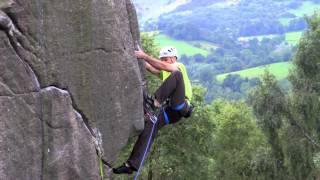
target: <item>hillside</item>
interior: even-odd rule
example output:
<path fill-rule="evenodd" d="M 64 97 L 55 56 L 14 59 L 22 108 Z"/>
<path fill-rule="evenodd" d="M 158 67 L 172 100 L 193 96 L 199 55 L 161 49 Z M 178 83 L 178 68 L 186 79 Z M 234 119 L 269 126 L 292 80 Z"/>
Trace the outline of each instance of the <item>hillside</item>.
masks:
<path fill-rule="evenodd" d="M 186 11 L 193 10 L 199 8 L 211 6 L 220 7 L 226 7 L 238 4 L 241 1 L 239 0 L 191 0 L 191 1 L 183 5 L 182 5 L 175 10 L 177 12 L 182 11 Z"/>
<path fill-rule="evenodd" d="M 158 24 L 158 29 L 170 36 L 180 39 L 188 40 L 193 39 L 200 39 L 215 42 L 220 40 L 215 36 L 227 36 L 231 38 L 243 36 L 251 36 L 271 34 L 282 34 L 286 32 L 301 30 L 305 29 L 306 25 L 303 19 L 303 15 L 308 15 L 320 6 L 314 2 L 310 1 L 306 1 L 302 2 L 298 1 L 281 1 L 269 0 L 265 1 L 259 0 L 255 1 L 243 0 L 236 3 L 232 1 L 222 3 L 218 3 L 207 0 L 204 7 L 199 5 L 195 7 L 188 5 L 196 2 L 191 2 L 180 7 L 176 10 L 162 15 L 159 19 Z M 282 24 L 285 19 L 287 21 L 287 25 Z"/>
<path fill-rule="evenodd" d="M 208 56 L 209 52 L 208 50 L 211 48 L 216 48 L 215 46 L 209 43 L 207 43 L 199 41 L 189 41 L 177 40 L 173 39 L 168 36 L 163 34 L 160 34 L 156 36 L 156 43 L 161 47 L 167 46 L 169 44 L 176 47 L 177 48 L 180 55 L 193 56 L 197 54 L 200 54 L 204 56 Z M 198 45 L 200 46 L 196 47 L 198 43 Z"/>
<path fill-rule="evenodd" d="M 142 25 L 149 20 L 156 19 L 161 15 L 173 11 L 180 6 L 181 6 L 189 2 L 191 0 L 163 0 L 159 1 L 141 0 L 133 0 L 137 10 L 137 14 L 140 22 L 141 24 Z"/>
<path fill-rule="evenodd" d="M 297 0 L 285 0 L 281 1 L 275 0 L 240 0 L 228 1 L 218 0 L 214 1 L 208 0 L 191 0 L 179 6 L 175 9 L 167 13 L 163 13 L 152 21 L 143 25 L 143 30 L 148 31 L 158 31 L 159 33 L 156 37 L 156 41 L 160 47 L 169 44 L 177 47 L 181 56 L 180 61 L 186 64 L 192 80 L 199 82 L 207 87 L 211 93 L 214 83 L 212 77 L 221 74 L 236 72 L 246 73 L 250 72 L 259 73 L 263 72 L 259 67 L 265 66 L 269 64 L 273 67 L 275 63 L 283 62 L 290 62 L 296 50 L 296 46 L 303 35 L 304 30 L 308 27 L 304 16 L 313 14 L 320 6 L 320 0 L 309 0 L 305 1 Z M 279 76 L 278 71 L 280 68 L 284 72 L 288 72 L 288 65 L 275 68 L 268 69 L 277 76 Z"/>

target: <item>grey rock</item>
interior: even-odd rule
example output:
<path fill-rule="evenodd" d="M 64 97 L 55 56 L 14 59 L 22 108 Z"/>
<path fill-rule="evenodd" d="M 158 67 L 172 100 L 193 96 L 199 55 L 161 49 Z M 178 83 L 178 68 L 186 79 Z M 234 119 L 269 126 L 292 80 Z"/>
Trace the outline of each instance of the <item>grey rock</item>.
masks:
<path fill-rule="evenodd" d="M 29 93 L 12 97 L 4 96 L 0 96 L 0 117 L 1 121 L 0 126 L 0 175 L 2 179 L 22 179 L 26 180 L 47 179 L 53 180 L 94 179 L 99 179 L 98 162 L 92 137 L 90 133 L 85 126 L 81 117 L 74 111 L 69 93 L 53 87 L 49 87 L 38 92 Z"/>
<path fill-rule="evenodd" d="M 131 23 L 129 13 L 134 14 L 132 4 L 129 0 L 119 0 L 89 1 L 85 0 L 59 1 L 36 1 L 25 1 L 19 3 L 21 7 L 15 7 L 21 11 L 14 10 L 19 28 L 31 43 L 28 44 L 34 44 L 32 40 L 36 41 L 35 46 L 29 48 L 40 61 L 25 59 L 38 76 L 42 87 L 53 85 L 69 91 L 72 96 L 75 108 L 81 112 L 92 128 L 97 127 L 102 133 L 105 155 L 104 159 L 109 162 L 115 161 L 116 154 L 126 143 L 128 138 L 132 135 L 143 129 L 142 90 L 143 84 L 138 62 L 134 55 L 134 44 L 138 39 L 137 21 Z"/>
<path fill-rule="evenodd" d="M 99 172 L 98 161 L 92 136 L 86 127 L 81 116 L 73 109 L 71 99 L 68 92 L 54 87 L 49 87 L 40 91 L 40 108 L 42 112 L 40 115 L 42 123 L 42 132 L 44 135 L 42 147 L 43 151 L 43 179 L 57 180 L 64 179 L 68 179 L 72 180 L 77 179 L 99 179 Z"/>
<path fill-rule="evenodd" d="M 36 76 L 30 66 L 17 56 L 14 49 L 11 45 L 9 40 L 4 32 L 0 31 L 0 55 L 1 53 L 0 62 L 0 96 L 7 95 L 17 94 L 21 94 L 27 92 L 34 92 L 40 90 L 40 86 Z"/>
<path fill-rule="evenodd" d="M 129 137 L 136 134 L 143 129 L 142 89 L 146 87 L 144 63 L 134 58 L 134 50 L 139 42 L 139 35 L 138 24 L 135 10 L 131 0 L 91 0 L 49 1 L 33 0 L 27 1 L 17 0 L 16 4 L 8 10 L 11 5 L 1 5 L 6 7 L 5 11 L 0 7 L 0 16 L 4 17 L 0 29 L 0 117 L 0 177 L 23 179 L 98 179 L 98 163 L 94 144 L 89 130 L 98 129 L 102 135 L 102 144 L 104 152 L 104 160 L 111 163 L 115 160 L 118 152 L 126 144 Z M 19 178 L 13 177 L 20 171 Z M 53 85 L 57 88 L 47 88 Z"/>
<path fill-rule="evenodd" d="M 1 0 L 0 3 L 0 10 L 5 10 L 3 11 L 7 10 L 7 9 L 12 7 L 15 3 L 13 0 Z"/>
<path fill-rule="evenodd" d="M 25 179 L 27 180 L 32 179 L 41 179 L 42 173 L 42 124 L 37 114 L 37 108 L 35 105 L 36 101 L 36 94 L 32 94 L 28 95 L 21 95 L 18 97 L 0 96 L 0 121 L 1 119 L 0 128 L 0 177 L 3 179 L 16 179 L 20 180 Z"/>

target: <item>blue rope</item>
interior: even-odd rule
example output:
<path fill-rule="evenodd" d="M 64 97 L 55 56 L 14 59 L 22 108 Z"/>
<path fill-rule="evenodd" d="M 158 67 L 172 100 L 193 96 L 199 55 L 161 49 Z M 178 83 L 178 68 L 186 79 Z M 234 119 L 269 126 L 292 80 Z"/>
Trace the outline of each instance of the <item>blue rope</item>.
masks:
<path fill-rule="evenodd" d="M 152 137 L 154 130 L 155 127 L 158 120 L 158 118 L 154 116 L 155 119 L 152 119 L 152 122 L 154 122 L 153 125 L 152 130 L 150 134 L 150 135 L 145 151 L 141 162 L 140 163 L 139 168 L 134 178 L 134 180 L 136 180 L 140 173 L 141 167 L 142 169 L 143 163 L 144 161 L 149 147 L 151 142 Z"/>

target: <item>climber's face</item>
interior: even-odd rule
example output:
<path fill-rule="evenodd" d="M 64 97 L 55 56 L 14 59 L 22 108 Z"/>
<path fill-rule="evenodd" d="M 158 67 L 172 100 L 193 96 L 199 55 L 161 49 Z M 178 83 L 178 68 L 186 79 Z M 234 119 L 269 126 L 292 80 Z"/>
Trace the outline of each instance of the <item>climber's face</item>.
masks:
<path fill-rule="evenodd" d="M 172 64 L 176 62 L 176 57 L 163 57 L 161 58 L 160 59 L 160 60 L 167 63 Z"/>

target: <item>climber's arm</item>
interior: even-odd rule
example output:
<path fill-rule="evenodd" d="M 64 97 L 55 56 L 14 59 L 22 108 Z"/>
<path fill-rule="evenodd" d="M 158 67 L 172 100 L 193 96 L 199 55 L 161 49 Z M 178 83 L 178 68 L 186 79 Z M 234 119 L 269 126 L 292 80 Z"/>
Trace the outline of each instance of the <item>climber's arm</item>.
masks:
<path fill-rule="evenodd" d="M 145 62 L 147 70 L 153 74 L 159 76 L 160 72 L 160 70 L 154 67 L 147 62 Z"/>
<path fill-rule="evenodd" d="M 160 70 L 169 71 L 167 72 L 179 71 L 178 65 L 174 63 L 174 64 L 167 63 L 152 57 L 142 51 L 135 51 L 135 54 L 137 58 L 143 59 L 152 66 L 157 69 Z"/>

